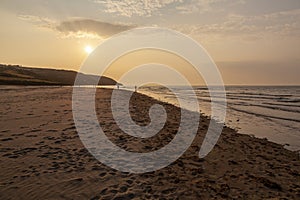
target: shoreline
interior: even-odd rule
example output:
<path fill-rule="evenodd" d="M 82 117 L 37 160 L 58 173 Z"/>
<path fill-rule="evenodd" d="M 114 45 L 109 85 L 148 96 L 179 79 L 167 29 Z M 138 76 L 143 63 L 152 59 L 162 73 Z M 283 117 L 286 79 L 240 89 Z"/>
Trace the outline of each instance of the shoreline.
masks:
<path fill-rule="evenodd" d="M 254 133 L 241 132 L 238 127 L 234 127 L 230 125 L 228 125 L 225 121 L 224 125 L 232 129 L 238 133 L 241 134 L 246 135 L 260 139 L 266 139 L 270 142 L 275 143 L 281 145 L 286 149 L 300 154 L 300 149 L 288 148 L 291 146 L 288 143 L 282 144 L 275 141 L 270 140 L 269 138 L 260 136 Z M 6 88 L 9 89 L 15 89 L 17 88 L 22 89 L 23 87 L 28 88 L 37 88 L 37 89 L 41 87 L 50 88 L 72 88 L 75 86 L 71 85 L 41 85 L 43 86 L 37 85 L 0 85 L 0 89 L 1 91 L 1 87 L 13 87 L 11 88 Z M 158 95 L 153 95 L 152 97 L 150 93 L 149 95 L 149 91 L 145 92 L 139 92 L 140 94 L 145 95 L 158 101 L 163 101 L 161 102 L 167 103 L 179 108 L 176 104 L 161 98 L 160 99 Z M 116 86 L 110 85 L 100 85 L 96 86 L 88 85 L 77 86 L 79 87 L 86 88 L 109 89 L 116 89 Z M 134 86 L 130 87 L 132 88 L 121 88 L 118 90 L 130 91 L 134 91 Z M 207 117 L 207 118 L 211 119 L 210 115 L 200 111 L 201 116 Z M 197 112 L 187 108 L 183 108 L 191 112 Z M 288 87 L 299 87 L 297 86 L 286 86 Z M 260 86 L 250 86 L 253 87 L 260 87 Z M 238 87 L 236 86 L 228 86 L 231 87 Z M 239 87 L 243 87 L 245 86 L 241 86 Z M 261 87 L 265 87 L 266 86 L 262 86 Z M 284 87 L 286 87 L 285 86 L 281 86 Z"/>
<path fill-rule="evenodd" d="M 238 127 L 234 127 L 230 125 L 228 125 L 225 121 L 224 126 L 228 127 L 232 129 L 238 133 L 244 135 L 246 135 L 260 139 L 266 139 L 270 142 L 283 146 L 286 149 L 300 154 L 300 149 L 294 149 L 289 148 L 290 144 L 287 143 L 283 144 L 270 140 L 269 138 L 260 136 L 254 133 L 241 132 Z M 23 87 L 28 88 L 37 88 L 37 89 L 41 87 L 50 88 L 72 88 L 75 86 L 73 85 L 0 85 L 0 89 L 1 91 L 1 87 L 13 87 L 11 88 L 5 88 L 8 89 L 15 89 L 17 88 L 22 89 Z M 152 97 L 150 93 L 149 95 L 149 91 L 145 92 L 139 92 L 140 94 L 145 95 L 158 101 L 162 101 L 162 102 L 170 104 L 178 108 L 180 107 L 174 103 L 171 102 L 160 98 L 159 97 L 158 95 L 153 95 Z M 116 86 L 112 85 L 84 85 L 80 86 L 76 86 L 78 87 L 87 88 L 108 89 L 116 89 Z M 134 86 L 132 86 L 132 88 L 121 88 L 118 90 L 130 91 L 134 91 Z M 200 111 L 200 115 L 205 117 L 211 119 L 210 115 Z M 183 108 L 191 112 L 197 112 L 187 108 Z M 292 85 L 290 86 L 281 86 L 284 87 L 299 87 L 297 86 Z M 239 87 L 234 85 L 232 86 L 230 85 L 226 87 Z M 264 86 L 250 86 L 253 87 L 266 87 Z M 245 86 L 240 86 L 240 87 L 244 87 Z"/>
<path fill-rule="evenodd" d="M 198 153 L 210 119 L 202 115 L 197 135 L 192 144 L 182 156 L 168 167 L 152 172 L 140 174 L 123 173 L 110 168 L 97 161 L 85 148 L 80 141 L 72 116 L 71 87 L 55 87 L 51 88 L 21 91 L 0 91 L 1 110 L 0 130 L 1 150 L 0 154 L 1 162 L 1 177 L 0 196 L 5 199 L 14 199 L 22 195 L 23 198 L 88 199 L 139 199 L 144 198 L 187 199 L 209 199 L 213 198 L 224 199 L 242 199 L 281 198 L 296 199 L 300 197 L 300 166 L 299 155 L 295 152 L 283 148 L 280 144 L 238 133 L 233 129 L 225 126 L 218 143 L 205 159 L 199 159 Z M 96 106 L 99 121 L 105 132 L 112 142 L 128 151 L 139 152 L 149 152 L 161 148 L 172 140 L 177 131 L 180 112 L 178 107 L 135 92 L 130 109 L 132 118 L 138 125 L 147 125 L 149 121 L 148 110 L 151 105 L 157 103 L 165 107 L 169 115 L 165 126 L 162 131 L 148 140 L 138 139 L 123 133 L 114 122 L 110 108 L 110 89 L 97 89 Z"/>
<path fill-rule="evenodd" d="M 285 117 L 272 117 L 268 115 L 259 114 L 254 112 L 250 112 L 243 110 L 236 109 L 234 105 L 230 105 L 230 102 L 227 102 L 227 112 L 226 116 L 225 125 L 233 129 L 239 133 L 252 136 L 261 139 L 267 139 L 268 141 L 276 143 L 282 145 L 287 149 L 293 151 L 300 152 L 300 147 L 298 142 L 294 142 L 298 140 L 296 135 L 290 134 L 286 136 L 284 131 L 289 131 L 286 133 L 294 133 L 292 132 L 298 133 L 298 130 L 285 130 L 289 128 L 289 125 L 283 124 L 281 125 L 282 129 L 276 131 L 272 134 L 267 134 L 263 132 L 267 131 L 268 132 L 274 128 L 278 130 L 278 127 L 269 125 L 269 127 L 260 122 L 261 128 L 252 128 L 251 124 L 245 125 L 245 120 L 247 119 L 247 116 L 238 116 L 232 112 L 238 112 L 249 115 L 248 117 L 252 117 L 253 114 L 256 119 L 256 124 L 258 120 L 264 120 L 260 117 L 271 117 L 272 120 L 284 120 L 290 123 L 297 123 L 297 120 L 284 118 Z M 170 97 L 166 96 L 166 97 L 158 92 L 152 92 L 148 89 L 145 89 L 142 93 L 152 97 L 160 101 L 163 101 L 171 104 L 177 106 L 177 100 L 174 104 L 174 96 Z M 210 105 L 210 102 L 205 99 L 198 103 L 205 107 L 199 111 L 201 114 L 207 117 L 211 118 L 210 111 L 210 107 L 208 108 Z M 196 111 L 187 105 L 184 105 L 186 109 L 192 111 Z M 288 138 L 283 140 L 282 140 L 284 136 Z M 242 88 L 245 86 L 241 86 L 237 88 Z M 242 124 L 239 124 L 241 120 Z M 253 106 L 252 104 L 248 106 Z"/>

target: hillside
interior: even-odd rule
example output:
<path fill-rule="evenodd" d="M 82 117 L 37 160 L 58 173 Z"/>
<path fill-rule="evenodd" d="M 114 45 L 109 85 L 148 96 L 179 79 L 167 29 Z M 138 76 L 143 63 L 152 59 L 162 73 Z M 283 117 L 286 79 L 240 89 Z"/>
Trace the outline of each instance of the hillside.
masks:
<path fill-rule="evenodd" d="M 76 71 L 64 70 L 49 69 L 43 68 L 34 68 L 24 67 L 17 65 L 6 65 L 0 64 L 0 85 L 74 85 L 74 83 L 77 73 Z M 79 73 L 81 75 L 82 81 L 81 85 L 92 85 L 99 77 L 94 75 L 90 75 Z M 116 81 L 110 78 L 104 76 L 99 79 L 98 85 L 116 85 Z"/>

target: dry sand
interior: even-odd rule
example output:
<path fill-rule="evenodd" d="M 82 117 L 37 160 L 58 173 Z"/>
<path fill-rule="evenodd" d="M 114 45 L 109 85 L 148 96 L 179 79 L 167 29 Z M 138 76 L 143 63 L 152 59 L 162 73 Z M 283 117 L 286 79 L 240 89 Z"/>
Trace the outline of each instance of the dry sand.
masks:
<path fill-rule="evenodd" d="M 84 147 L 77 134 L 72 115 L 72 104 L 71 100 L 72 88 L 59 87 L 45 88 L 28 88 L 0 90 L 0 142 L 0 163 L 1 167 L 0 192 L 0 199 L 300 199 L 300 163 L 298 153 L 286 150 L 280 145 L 246 135 L 242 135 L 230 128 L 224 127 L 221 137 L 212 152 L 204 159 L 199 159 L 198 154 L 202 141 L 208 127 L 209 119 L 202 116 L 197 135 L 193 143 L 183 156 L 169 166 L 151 173 L 137 174 L 124 173 L 110 168 L 97 161 Z M 136 123 L 142 125 L 149 123 L 148 108 L 154 103 L 159 103 L 167 109 L 168 117 L 165 127 L 160 133 L 149 139 L 137 139 L 123 133 L 114 122 L 110 109 L 110 99 L 111 89 L 99 89 L 96 101 L 99 121 L 108 137 L 119 146 L 130 151 L 149 152 L 166 145 L 173 137 L 179 125 L 180 113 L 179 109 L 171 105 L 157 101 L 149 97 L 137 94 L 132 97 L 131 114 Z"/>

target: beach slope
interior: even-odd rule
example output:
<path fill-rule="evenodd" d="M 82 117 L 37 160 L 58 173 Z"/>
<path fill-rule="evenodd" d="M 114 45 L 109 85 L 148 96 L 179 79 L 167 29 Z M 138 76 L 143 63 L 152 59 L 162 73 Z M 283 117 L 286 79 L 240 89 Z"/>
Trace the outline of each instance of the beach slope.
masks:
<path fill-rule="evenodd" d="M 239 134 L 231 128 L 225 127 L 217 144 L 207 157 L 199 159 L 198 154 L 210 121 L 208 117 L 201 116 L 198 133 L 194 141 L 182 157 L 170 165 L 157 171 L 141 174 L 124 173 L 110 168 L 99 162 L 86 150 L 78 136 L 72 115 L 72 88 L 60 87 L 3 87 L 0 91 L 0 168 L 0 199 L 275 199 L 300 199 L 300 167 L 299 154 L 285 149 L 281 146 L 263 139 L 259 139 L 246 135 Z M 130 111 L 133 120 L 140 125 L 147 125 L 149 121 L 148 109 L 152 105 L 157 103 L 165 107 L 168 116 L 164 128 L 156 135 L 148 139 L 135 138 L 124 133 L 120 130 L 113 119 L 110 107 L 111 89 L 98 89 L 96 97 L 96 109 L 101 126 L 110 140 L 119 146 L 129 151 L 136 152 L 148 152 L 161 148 L 172 140 L 179 126 L 180 109 L 172 105 L 155 100 L 147 96 L 135 93 L 131 99 Z"/>

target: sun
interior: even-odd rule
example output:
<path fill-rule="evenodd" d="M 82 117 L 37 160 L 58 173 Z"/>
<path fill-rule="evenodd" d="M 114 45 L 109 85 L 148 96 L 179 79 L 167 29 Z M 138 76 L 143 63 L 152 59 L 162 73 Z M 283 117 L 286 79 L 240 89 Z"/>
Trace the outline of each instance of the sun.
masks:
<path fill-rule="evenodd" d="M 88 54 L 90 54 L 93 50 L 93 49 L 90 45 L 86 45 L 88 46 L 85 46 L 84 51 Z"/>

